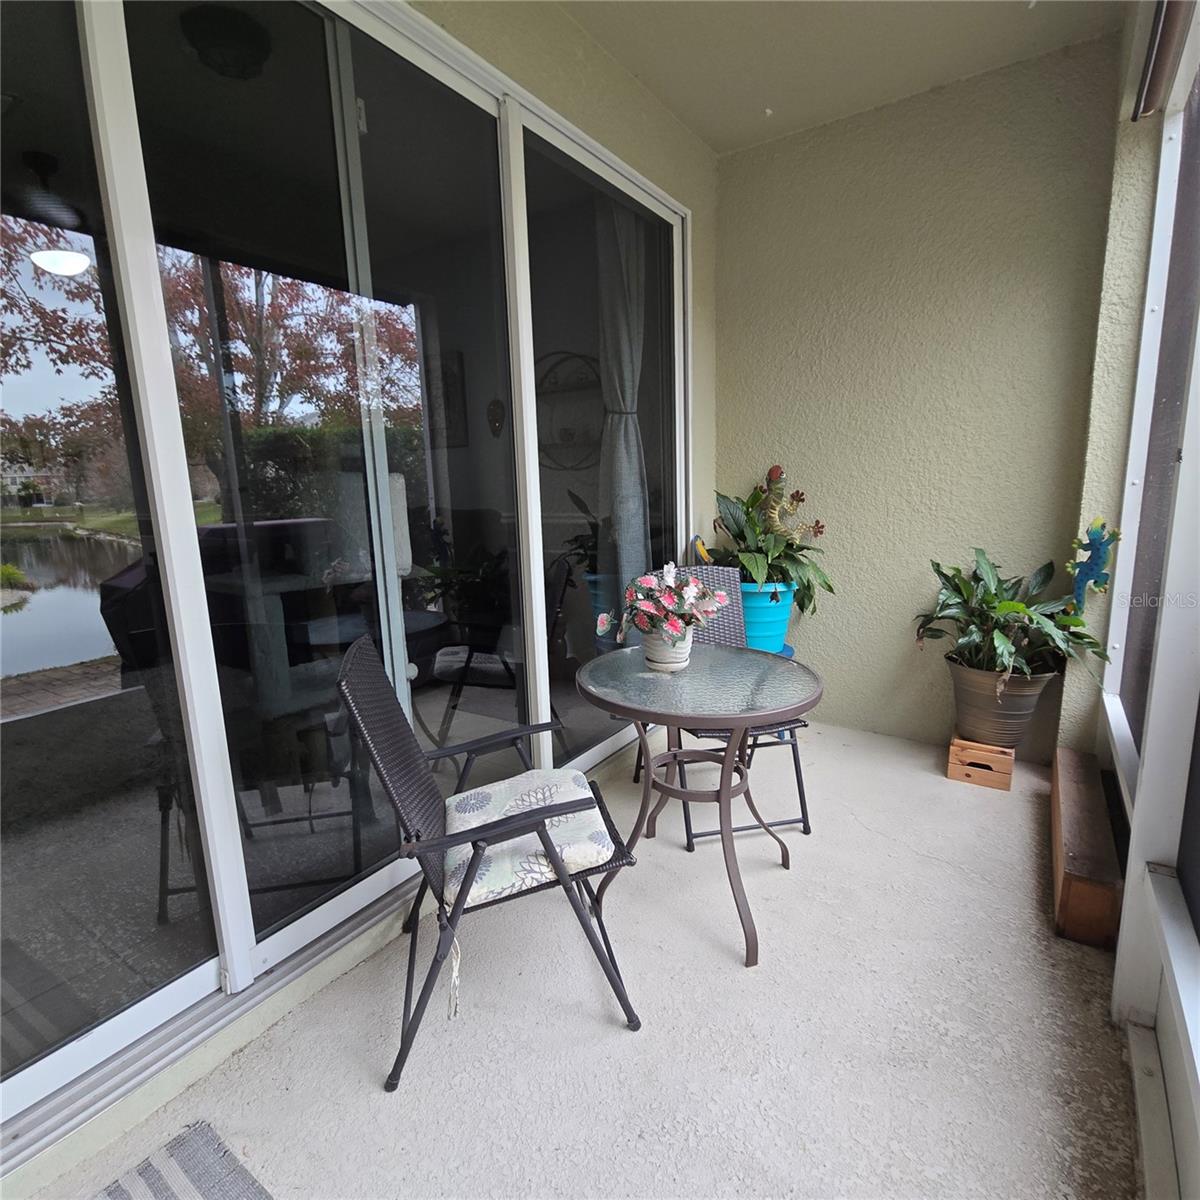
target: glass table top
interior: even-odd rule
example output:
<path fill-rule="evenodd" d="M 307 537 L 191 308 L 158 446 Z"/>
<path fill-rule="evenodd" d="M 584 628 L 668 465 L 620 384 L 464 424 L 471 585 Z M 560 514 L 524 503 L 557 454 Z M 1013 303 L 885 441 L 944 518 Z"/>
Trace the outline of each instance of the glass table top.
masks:
<path fill-rule="evenodd" d="M 713 728 L 746 723 L 748 717 L 756 724 L 797 716 L 815 706 L 823 692 L 820 677 L 809 667 L 774 654 L 740 647 L 705 645 L 693 647 L 688 667 L 673 674 L 647 669 L 641 647 L 632 647 L 605 654 L 584 665 L 577 674 L 577 687 L 591 702 L 622 715 L 634 715 L 658 723 L 674 724 L 672 717 Z"/>

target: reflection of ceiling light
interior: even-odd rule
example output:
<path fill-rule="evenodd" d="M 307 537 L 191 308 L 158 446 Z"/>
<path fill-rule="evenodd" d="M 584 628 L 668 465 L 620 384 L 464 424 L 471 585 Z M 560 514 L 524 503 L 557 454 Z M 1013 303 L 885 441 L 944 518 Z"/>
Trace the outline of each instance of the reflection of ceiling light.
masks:
<path fill-rule="evenodd" d="M 208 2 L 191 6 L 180 14 L 179 21 L 185 40 L 203 65 L 223 77 L 238 80 L 248 80 L 259 76 L 272 51 L 271 38 L 266 28 L 246 12 L 222 4 Z"/>
<path fill-rule="evenodd" d="M 87 270 L 91 265 L 90 257 L 82 252 L 52 249 L 35 251 L 30 254 L 30 258 L 34 265 L 51 274 L 70 277 L 76 276 Z"/>

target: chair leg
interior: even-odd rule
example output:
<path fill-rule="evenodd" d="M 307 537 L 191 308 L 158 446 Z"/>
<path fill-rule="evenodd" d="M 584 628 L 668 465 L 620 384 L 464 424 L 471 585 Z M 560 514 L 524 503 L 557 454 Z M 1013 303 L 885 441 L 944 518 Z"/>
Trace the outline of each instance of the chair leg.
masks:
<path fill-rule="evenodd" d="M 473 885 L 486 844 L 476 843 L 452 910 L 447 914 L 444 905 L 439 905 L 437 916 L 439 928 L 438 943 L 425 981 L 410 1018 L 409 1007 L 415 970 L 415 954 L 419 921 L 414 922 L 410 934 L 410 949 L 401 1044 L 391 1071 L 385 1083 L 385 1091 L 392 1092 L 397 1090 L 402 1072 L 443 964 L 449 956 L 463 908 Z"/>
<path fill-rule="evenodd" d="M 402 933 L 409 933 L 413 926 L 414 922 L 419 920 L 420 907 L 427 889 L 427 881 L 423 876 L 412 905 L 402 925 Z"/>
<path fill-rule="evenodd" d="M 454 718 L 467 680 L 474 655 L 474 650 L 469 647 L 462 670 L 452 686 L 443 714 L 435 741 L 436 745 L 440 748 L 446 745 Z"/>
<path fill-rule="evenodd" d="M 160 817 L 160 841 L 158 901 L 157 922 L 164 925 L 169 923 L 168 897 L 170 845 L 170 813 L 173 802 L 173 789 L 161 786 L 158 790 L 158 798 Z"/>
<path fill-rule="evenodd" d="M 401 928 L 408 936 L 408 970 L 404 979 L 404 1018 L 400 1031 L 407 1030 L 409 1014 L 413 1008 L 413 982 L 416 972 L 416 938 L 421 927 L 421 901 L 425 899 L 425 881 L 422 877 L 421 885 L 416 891 L 416 897 Z"/>
<path fill-rule="evenodd" d="M 685 833 L 685 849 L 690 853 L 695 852 L 695 844 L 691 819 L 690 804 L 687 800 L 683 800 L 682 804 Z M 680 787 L 687 789 L 687 785 L 685 764 L 681 761 L 678 765 Z"/>
<path fill-rule="evenodd" d="M 578 882 L 585 895 L 600 932 L 601 937 L 609 958 L 618 977 L 623 979 L 609 939 L 603 917 L 601 903 L 587 878 L 581 878 Z"/>
<path fill-rule="evenodd" d="M 643 768 L 643 754 L 640 742 L 637 748 L 634 770 L 632 778 L 632 782 L 636 784 L 640 782 L 641 773 Z"/>
<path fill-rule="evenodd" d="M 559 722 L 560 727 L 553 730 L 553 737 L 556 738 L 563 753 L 565 758 L 571 758 L 571 747 L 565 735 L 562 720 L 555 706 L 552 701 L 551 706 L 551 716 L 555 721 Z"/>
<path fill-rule="evenodd" d="M 790 739 L 802 820 L 801 822 L 802 834 L 807 835 L 811 834 L 811 828 L 808 810 L 800 755 L 799 751 L 797 730 L 792 729 Z"/>
<path fill-rule="evenodd" d="M 517 740 L 513 745 L 516 753 L 525 770 L 533 770 L 533 765 L 532 760 L 529 752 L 525 745 L 523 740 Z"/>
<path fill-rule="evenodd" d="M 410 949 L 401 1044 L 392 1068 L 385 1083 L 385 1091 L 393 1092 L 398 1088 L 400 1077 L 443 964 L 449 953 L 449 944 L 452 944 L 455 928 L 450 926 L 444 907 L 438 911 L 439 933 L 439 942 L 415 1007 L 410 1016 L 409 1011 L 415 968 L 418 923 L 414 923 L 410 937 Z M 443 950 L 443 940 L 449 932 L 449 942 Z"/>
<path fill-rule="evenodd" d="M 557 849 L 544 825 L 537 830 L 544 850 L 603 971 L 625 1015 L 629 1029 L 639 1031 L 641 1023 L 628 998 L 622 979 L 605 947 L 593 926 L 575 890 Z"/>

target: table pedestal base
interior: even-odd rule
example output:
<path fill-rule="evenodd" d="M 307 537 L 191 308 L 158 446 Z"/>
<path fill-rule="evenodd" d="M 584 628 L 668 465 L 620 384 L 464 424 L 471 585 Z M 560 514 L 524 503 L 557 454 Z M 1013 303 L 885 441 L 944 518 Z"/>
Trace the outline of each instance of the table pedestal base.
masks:
<path fill-rule="evenodd" d="M 644 833 L 647 839 L 655 838 L 657 817 L 671 799 L 700 803 L 716 803 L 718 807 L 719 829 L 727 875 L 744 934 L 746 967 L 755 966 L 758 961 L 758 937 L 742 881 L 736 855 L 732 809 L 733 797 L 742 796 L 757 824 L 775 840 L 780 849 L 782 867 L 790 868 L 789 848 L 758 812 L 750 790 L 746 748 L 748 728 L 734 729 L 722 750 L 682 749 L 679 728 L 668 727 L 668 750 L 656 755 L 651 753 L 645 723 L 633 721 L 646 767 L 643 773 L 641 805 L 627 845 L 631 852 Z M 702 763 L 720 766 L 719 785 L 714 789 L 691 788 L 675 783 L 680 767 Z M 602 881 L 598 894 L 601 898 L 614 875 L 609 875 Z M 656 791 L 660 798 L 652 810 L 651 802 Z"/>

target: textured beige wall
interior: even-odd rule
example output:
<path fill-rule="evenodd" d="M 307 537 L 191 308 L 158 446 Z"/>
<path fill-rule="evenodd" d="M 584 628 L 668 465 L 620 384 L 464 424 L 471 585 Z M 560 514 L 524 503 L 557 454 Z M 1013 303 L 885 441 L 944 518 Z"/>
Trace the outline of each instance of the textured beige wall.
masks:
<path fill-rule="evenodd" d="M 1161 116 L 1130 122 L 1146 30 L 1136 20 L 1146 14 L 1132 10 L 1123 33 L 1121 59 L 1125 70 L 1115 120 L 1115 152 L 1084 472 L 1078 524 L 1081 528 L 1099 514 L 1112 525 L 1120 522 L 1130 419 L 1133 403 L 1162 126 Z M 1108 756 L 1098 721 L 1100 704 L 1099 689 L 1083 672 L 1074 671 L 1065 683 L 1060 720 L 1060 741 L 1084 749 L 1096 749 Z M 1111 596 L 1093 596 L 1086 607 L 1089 621 L 1098 638 L 1105 636 L 1111 604 L 1119 598 Z"/>
<path fill-rule="evenodd" d="M 1009 572 L 1065 559 L 1078 522 L 1113 153 L 1113 98 L 1117 86 L 1118 42 L 1113 38 L 1067 49 L 724 158 L 719 163 L 717 483 L 725 491 L 744 491 L 771 462 L 783 462 L 827 527 L 824 564 L 840 589 L 814 616 L 792 624 L 791 641 L 827 678 L 821 719 L 932 742 L 945 742 L 952 726 L 951 687 L 935 643 L 923 654 L 912 645 L 912 617 L 934 598 L 928 560 L 968 561 L 973 544 L 984 545 Z"/>
<path fill-rule="evenodd" d="M 694 493 L 701 505 L 714 487 L 716 172 L 716 155 L 603 49 L 557 4 L 466 0 L 435 0 L 412 5 L 458 40 L 516 81 L 688 208 L 692 215 L 693 422 L 692 455 Z"/>

